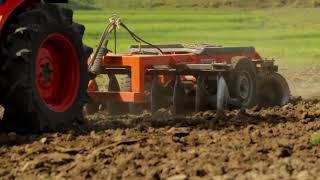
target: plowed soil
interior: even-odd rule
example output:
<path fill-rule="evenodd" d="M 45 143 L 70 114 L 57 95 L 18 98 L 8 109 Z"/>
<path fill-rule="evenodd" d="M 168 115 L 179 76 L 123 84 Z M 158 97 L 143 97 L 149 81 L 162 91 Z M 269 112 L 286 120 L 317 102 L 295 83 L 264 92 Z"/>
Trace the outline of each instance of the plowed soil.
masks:
<path fill-rule="evenodd" d="M 320 100 L 302 100 L 296 97 L 291 103 L 283 107 L 267 108 L 255 108 L 247 110 L 241 110 L 226 111 L 224 115 L 218 116 L 215 111 L 209 111 L 179 116 L 173 116 L 169 111 L 162 109 L 152 115 L 146 112 L 140 115 L 131 115 L 109 116 L 102 112 L 89 117 L 89 122 L 85 125 L 66 132 L 52 133 L 40 135 L 20 135 L 13 133 L 0 135 L 0 179 L 119 179 L 168 179 L 172 180 L 197 179 L 320 179 L 320 146 L 314 146 L 309 143 L 310 135 L 320 128 Z"/>
<path fill-rule="evenodd" d="M 320 103 L 316 101 L 300 101 L 283 107 L 268 109 L 255 108 L 244 111 L 230 111 L 219 118 L 213 110 L 185 116 L 174 116 L 165 110 L 161 110 L 153 115 L 147 113 L 137 116 L 124 115 L 110 117 L 102 113 L 95 115 L 95 121 L 90 121 L 86 126 L 68 132 L 25 136 L 12 133 L 2 135 L 0 153 L 1 157 L 0 170 L 0 176 L 5 179 L 39 179 L 81 179 L 85 178 L 102 179 L 163 179 L 167 178 L 176 179 L 196 179 L 200 178 L 227 179 L 237 178 L 242 179 L 278 179 L 282 178 L 315 179 L 320 176 L 320 146 L 313 146 L 309 144 L 310 135 L 320 127 Z"/>

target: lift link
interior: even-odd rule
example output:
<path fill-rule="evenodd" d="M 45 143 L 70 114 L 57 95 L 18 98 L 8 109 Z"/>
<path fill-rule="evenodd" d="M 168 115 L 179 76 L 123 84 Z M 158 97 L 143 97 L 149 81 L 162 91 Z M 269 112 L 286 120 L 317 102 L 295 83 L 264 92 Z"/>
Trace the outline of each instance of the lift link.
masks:
<path fill-rule="evenodd" d="M 116 16 L 112 16 L 114 17 L 109 18 L 109 22 L 102 34 L 98 45 L 91 59 L 93 60 L 89 63 L 88 68 L 89 72 L 90 72 L 96 75 L 100 73 L 99 71 L 101 70 L 101 63 L 103 56 L 107 54 L 108 53 L 107 48 L 108 43 L 111 33 L 121 26 L 120 25 L 121 19 Z"/>
<path fill-rule="evenodd" d="M 141 38 L 130 30 L 121 20 L 118 16 L 115 15 L 110 18 L 109 17 L 109 22 L 106 27 L 100 38 L 99 44 L 98 45 L 91 59 L 93 60 L 88 64 L 88 69 L 90 73 L 96 75 L 100 73 L 101 69 L 101 63 L 103 56 L 107 54 L 108 52 L 107 46 L 108 44 L 109 39 L 112 33 L 114 34 L 115 47 L 114 51 L 116 54 L 117 50 L 117 29 L 120 29 L 120 27 L 123 27 L 131 36 L 137 43 L 141 44 L 141 42 L 142 42 L 158 50 L 160 54 L 163 54 L 163 51 L 158 47 L 148 42 Z"/>

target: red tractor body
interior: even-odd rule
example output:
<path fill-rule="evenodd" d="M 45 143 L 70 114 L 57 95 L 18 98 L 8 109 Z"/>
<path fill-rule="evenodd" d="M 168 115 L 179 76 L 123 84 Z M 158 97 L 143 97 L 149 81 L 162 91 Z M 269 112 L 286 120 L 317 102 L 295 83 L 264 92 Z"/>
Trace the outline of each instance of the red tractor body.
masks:
<path fill-rule="evenodd" d="M 4 26 L 8 21 L 7 21 L 8 19 L 13 13 L 16 10 L 25 3 L 28 1 L 22 0 L 7 0 L 1 3 L 0 4 L 0 32 L 1 32 Z"/>

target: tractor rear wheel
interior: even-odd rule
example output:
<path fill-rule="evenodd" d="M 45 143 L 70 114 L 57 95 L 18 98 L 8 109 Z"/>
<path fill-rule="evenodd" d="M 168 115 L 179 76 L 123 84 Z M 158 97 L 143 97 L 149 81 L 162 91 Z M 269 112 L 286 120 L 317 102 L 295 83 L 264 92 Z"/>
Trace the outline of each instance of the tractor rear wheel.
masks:
<path fill-rule="evenodd" d="M 83 121 L 82 109 L 86 99 L 86 90 L 88 81 L 87 74 L 87 63 L 86 61 L 92 50 L 81 43 L 85 27 L 73 22 L 73 11 L 50 4 L 40 4 L 32 10 L 22 13 L 13 19 L 8 30 L 8 38 L 4 45 L 8 53 L 8 57 L 2 67 L 9 83 L 6 95 L 2 105 L 5 107 L 5 111 L 3 120 L 10 130 L 14 129 L 27 132 L 52 131 L 65 127 L 69 127 L 74 123 Z"/>

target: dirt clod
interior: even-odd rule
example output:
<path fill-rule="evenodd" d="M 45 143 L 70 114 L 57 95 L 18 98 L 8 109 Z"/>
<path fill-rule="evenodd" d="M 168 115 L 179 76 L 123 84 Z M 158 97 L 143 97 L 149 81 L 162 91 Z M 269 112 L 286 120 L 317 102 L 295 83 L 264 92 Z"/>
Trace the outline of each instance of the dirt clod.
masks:
<path fill-rule="evenodd" d="M 277 150 L 277 154 L 279 158 L 281 158 L 290 157 L 292 153 L 292 148 L 287 146 L 283 147 L 281 147 Z"/>
<path fill-rule="evenodd" d="M 45 138 L 41 138 L 40 142 L 44 144 L 48 143 L 48 138 L 44 137 Z"/>
<path fill-rule="evenodd" d="M 185 174 L 181 174 L 179 175 L 175 175 L 168 178 L 166 179 L 169 180 L 186 180 L 188 178 Z"/>

